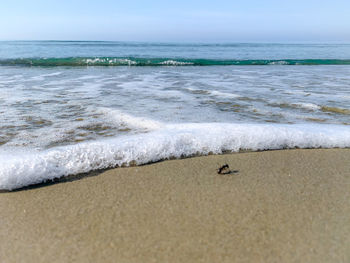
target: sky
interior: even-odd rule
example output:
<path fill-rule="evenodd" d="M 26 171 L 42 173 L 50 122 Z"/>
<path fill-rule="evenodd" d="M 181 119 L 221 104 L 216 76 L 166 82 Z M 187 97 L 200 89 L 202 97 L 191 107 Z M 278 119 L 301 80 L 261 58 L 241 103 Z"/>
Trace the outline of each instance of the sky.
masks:
<path fill-rule="evenodd" d="M 350 42 L 350 0 L 345 0 L 210 0 L 178 0 L 174 1 L 158 0 L 113 0 L 23 0 L 1 0 L 0 7 L 0 40 L 100 40 L 123 41 L 191 42 Z"/>

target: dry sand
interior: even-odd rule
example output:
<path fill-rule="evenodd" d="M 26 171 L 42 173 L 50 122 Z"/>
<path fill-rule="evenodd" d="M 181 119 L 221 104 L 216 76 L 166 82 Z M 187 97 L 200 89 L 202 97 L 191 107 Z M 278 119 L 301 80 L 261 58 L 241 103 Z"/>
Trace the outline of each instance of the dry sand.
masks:
<path fill-rule="evenodd" d="M 114 169 L 78 180 L 47 185 L 14 192 L 0 193 L 0 262 L 319 262 L 350 262 L 350 149 L 332 149 L 328 150 L 289 150 L 202 157 L 162 162 L 140 167 Z M 216 169 L 225 163 L 238 172 L 230 175 L 218 175 Z"/>

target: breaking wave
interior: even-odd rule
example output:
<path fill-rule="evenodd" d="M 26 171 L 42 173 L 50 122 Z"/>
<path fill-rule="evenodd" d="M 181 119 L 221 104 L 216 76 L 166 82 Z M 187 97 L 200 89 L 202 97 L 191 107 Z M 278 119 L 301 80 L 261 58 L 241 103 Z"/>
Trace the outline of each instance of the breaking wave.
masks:
<path fill-rule="evenodd" d="M 237 60 L 225 59 L 221 60 L 211 59 L 164 58 L 147 58 L 125 57 L 69 57 L 67 58 L 27 58 L 5 59 L 0 59 L 0 65 L 10 65 L 33 66 L 48 66 L 52 67 L 57 66 L 212 66 L 239 65 L 243 66 L 256 65 L 350 65 L 350 59 L 295 59 L 265 60 Z"/>
<path fill-rule="evenodd" d="M 0 189 L 11 190 L 29 185 L 43 182 L 64 176 L 88 172 L 94 170 L 134 164 L 139 165 L 166 159 L 188 157 L 196 155 L 206 155 L 210 153 L 219 154 L 228 151 L 253 150 L 251 151 L 274 149 L 305 148 L 332 148 L 336 147 L 343 148 L 350 147 L 350 128 L 342 125 L 302 124 L 289 125 L 285 124 L 251 124 L 217 123 L 168 124 L 160 125 L 151 122 L 149 132 L 140 134 L 126 135 L 108 139 L 80 143 L 72 145 L 56 147 L 44 150 L 27 150 L 5 149 L 0 150 Z M 142 126 L 148 126 L 145 121 Z"/>

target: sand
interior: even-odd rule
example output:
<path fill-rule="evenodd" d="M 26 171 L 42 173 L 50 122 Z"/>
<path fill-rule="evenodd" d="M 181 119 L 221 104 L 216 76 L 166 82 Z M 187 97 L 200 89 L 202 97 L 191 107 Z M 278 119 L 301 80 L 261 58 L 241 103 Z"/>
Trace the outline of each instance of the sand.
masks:
<path fill-rule="evenodd" d="M 19 191 L 0 193 L 0 262 L 319 262 L 350 262 L 350 149 L 330 149 L 326 150 L 287 150 L 232 154 L 167 161 L 138 167 L 113 169 L 77 180 L 34 187 Z M 237 172 L 227 175 L 217 174 L 217 168 L 226 163 Z"/>

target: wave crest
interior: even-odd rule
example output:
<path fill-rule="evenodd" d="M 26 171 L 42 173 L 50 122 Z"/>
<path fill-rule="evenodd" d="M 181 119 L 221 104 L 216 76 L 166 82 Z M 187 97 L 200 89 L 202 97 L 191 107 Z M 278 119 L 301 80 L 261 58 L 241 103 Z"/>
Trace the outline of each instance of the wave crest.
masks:
<path fill-rule="evenodd" d="M 229 59 L 225 60 L 205 59 L 197 59 L 179 58 L 175 59 L 169 58 L 147 58 L 125 57 L 71 57 L 67 58 L 30 58 L 8 59 L 4 59 L 0 60 L 0 65 L 10 65 L 33 66 L 215 66 L 242 65 L 246 66 L 253 65 L 350 65 L 350 59 L 291 59 L 269 60 L 239 60 Z"/>

